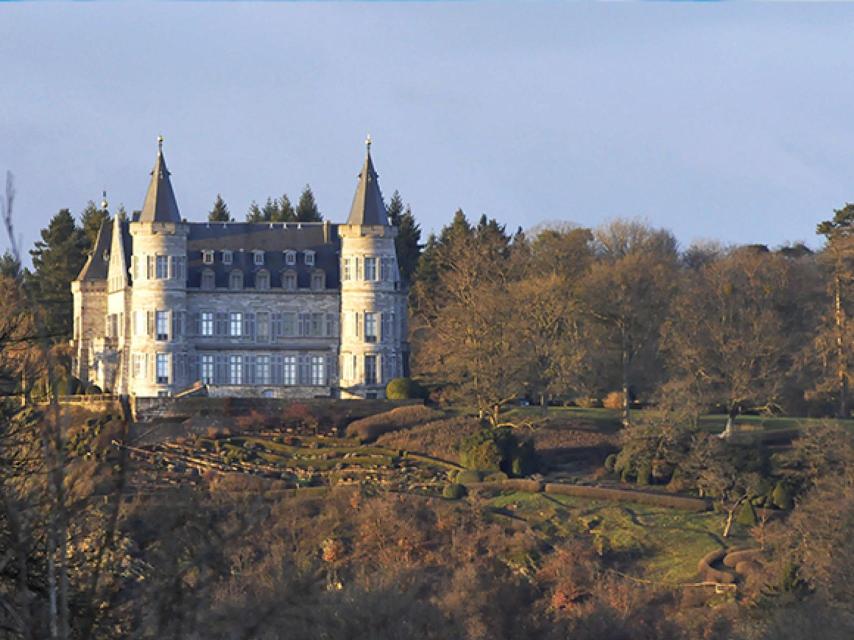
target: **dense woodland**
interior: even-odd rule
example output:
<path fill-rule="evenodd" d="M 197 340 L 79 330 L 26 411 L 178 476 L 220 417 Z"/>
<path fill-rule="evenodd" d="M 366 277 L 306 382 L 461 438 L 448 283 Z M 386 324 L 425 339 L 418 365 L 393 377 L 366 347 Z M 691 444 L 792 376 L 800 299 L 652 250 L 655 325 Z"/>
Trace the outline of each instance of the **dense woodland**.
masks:
<path fill-rule="evenodd" d="M 745 639 L 850 638 L 853 631 L 854 446 L 847 421 L 815 423 L 780 450 L 740 438 L 739 419 L 747 413 L 849 418 L 849 373 L 854 305 L 854 206 L 848 205 L 817 223 L 824 248 L 700 245 L 681 248 L 670 232 L 633 220 L 616 220 L 595 229 L 550 225 L 512 233 L 485 215 L 475 223 L 458 210 L 447 227 L 423 240 L 414 214 L 396 192 L 387 205 L 397 227 L 401 273 L 411 288 L 412 371 L 443 418 L 418 428 L 381 435 L 380 445 L 458 461 L 475 473 L 488 467 L 501 442 L 534 443 L 541 454 L 540 473 L 548 473 L 546 452 L 571 448 L 570 439 L 598 436 L 564 423 L 534 424 L 518 403 L 618 407 L 622 426 L 607 441 L 614 449 L 594 478 L 713 499 L 724 545 L 731 535 L 759 551 L 737 598 L 663 586 L 631 574 L 639 556 L 603 547 L 592 520 L 569 533 L 496 512 L 478 491 L 442 496 L 386 491 L 368 485 L 293 495 L 271 481 L 234 474 L 206 474 L 193 484 L 145 489 L 123 443 L 136 441 L 126 410 L 91 417 L 69 413 L 54 402 L 23 408 L 13 399 L 0 406 L 0 638 L 408 638 Z M 55 215 L 32 251 L 32 269 L 23 269 L 14 249 L 1 260 L 0 357 L 5 392 L 69 389 L 67 342 L 71 329 L 70 281 L 77 275 L 106 212 L 90 203 L 77 221 L 68 209 Z M 294 209 L 287 196 L 249 207 L 248 220 L 322 219 L 308 186 Z M 702 415 L 728 413 L 727 439 L 696 429 Z M 229 208 L 218 196 L 209 219 L 231 220 Z M 10 183 L 2 212 L 11 231 L 13 198 Z M 532 471 L 495 461 L 509 475 L 530 476 Z M 761 506 L 782 517 L 757 518 Z M 244 415 L 232 429 L 252 426 Z"/>

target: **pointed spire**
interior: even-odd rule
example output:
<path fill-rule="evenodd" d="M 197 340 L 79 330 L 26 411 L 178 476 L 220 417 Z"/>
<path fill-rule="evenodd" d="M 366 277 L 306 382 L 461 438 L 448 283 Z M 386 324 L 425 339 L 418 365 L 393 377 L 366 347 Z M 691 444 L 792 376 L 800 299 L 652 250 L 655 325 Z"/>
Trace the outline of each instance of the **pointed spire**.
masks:
<path fill-rule="evenodd" d="M 138 222 L 162 222 L 181 223 L 181 218 L 169 177 L 170 173 L 167 168 L 162 148 L 163 142 L 163 137 L 158 135 L 158 152 L 154 167 L 151 173 L 151 179 L 141 213 Z"/>
<path fill-rule="evenodd" d="M 372 141 L 369 134 L 366 140 L 366 156 L 360 175 L 347 224 L 356 225 L 388 225 L 388 219 L 386 210 L 377 180 L 378 175 L 374 168 L 371 156 L 371 147 Z"/>

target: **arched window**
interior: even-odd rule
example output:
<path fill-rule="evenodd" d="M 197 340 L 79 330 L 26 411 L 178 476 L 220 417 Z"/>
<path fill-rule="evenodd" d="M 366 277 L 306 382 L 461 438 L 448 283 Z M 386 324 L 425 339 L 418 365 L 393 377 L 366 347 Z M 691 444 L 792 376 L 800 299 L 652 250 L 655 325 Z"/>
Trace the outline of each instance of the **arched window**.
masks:
<path fill-rule="evenodd" d="M 215 288 L 215 275 L 213 270 L 209 269 L 205 269 L 201 275 L 201 288 L 207 290 L 211 290 Z"/>
<path fill-rule="evenodd" d="M 311 289 L 316 291 L 320 290 L 324 290 L 326 287 L 326 282 L 325 273 L 322 269 L 318 269 L 313 271 L 311 275 Z"/>
<path fill-rule="evenodd" d="M 287 291 L 295 291 L 297 288 L 297 275 L 295 271 L 291 270 L 287 270 L 282 273 L 282 288 Z"/>
<path fill-rule="evenodd" d="M 243 287 L 243 275 L 242 271 L 234 269 L 230 274 L 229 281 L 229 288 L 232 290 L 241 290 Z"/>
<path fill-rule="evenodd" d="M 261 270 L 256 273 L 255 280 L 255 286 L 257 290 L 270 290 L 270 273 L 266 270 Z"/>

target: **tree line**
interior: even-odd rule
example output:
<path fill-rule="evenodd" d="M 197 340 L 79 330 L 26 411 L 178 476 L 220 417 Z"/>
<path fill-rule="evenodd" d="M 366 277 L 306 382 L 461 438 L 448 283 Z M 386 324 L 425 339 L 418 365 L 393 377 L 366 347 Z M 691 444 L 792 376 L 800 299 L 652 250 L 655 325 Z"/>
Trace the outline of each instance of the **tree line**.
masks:
<path fill-rule="evenodd" d="M 595 229 L 553 224 L 510 234 L 502 223 L 485 216 L 473 224 L 461 210 L 438 234 L 429 236 L 414 274 L 411 291 L 413 360 L 414 371 L 450 400 L 476 405 L 479 414 L 498 424 L 503 406 L 524 397 L 533 402 L 601 399 L 609 394 L 618 397 L 624 423 L 629 421 L 632 408 L 644 403 L 677 403 L 697 416 L 711 410 L 728 413 L 730 432 L 739 414 L 746 411 L 783 412 L 798 415 L 849 415 L 852 330 L 849 320 L 854 302 L 854 205 L 846 205 L 816 229 L 827 241 L 818 253 L 801 244 L 779 247 L 698 243 L 681 250 L 672 233 L 637 220 L 614 220 Z"/>

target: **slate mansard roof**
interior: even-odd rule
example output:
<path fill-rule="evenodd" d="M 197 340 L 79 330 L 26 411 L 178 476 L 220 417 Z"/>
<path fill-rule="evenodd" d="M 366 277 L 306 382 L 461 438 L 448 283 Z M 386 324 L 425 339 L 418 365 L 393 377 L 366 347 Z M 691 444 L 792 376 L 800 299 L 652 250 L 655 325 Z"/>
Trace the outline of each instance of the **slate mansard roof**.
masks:
<path fill-rule="evenodd" d="M 297 287 L 309 288 L 311 273 L 318 269 L 325 271 L 327 289 L 337 289 L 340 283 L 338 254 L 340 245 L 336 225 L 325 223 L 233 223 L 211 222 L 190 224 L 187 246 L 188 268 L 188 287 L 195 288 L 200 286 L 202 272 L 207 269 L 214 270 L 216 287 L 228 287 L 228 280 L 231 270 L 238 269 L 243 272 L 245 289 L 255 288 L 255 273 L 266 269 L 270 274 L 270 286 L 274 289 L 282 286 L 281 277 L 283 272 L 291 270 L 297 272 Z M 202 264 L 202 250 L 214 250 L 214 263 L 210 265 Z M 285 251 L 296 251 L 296 265 L 285 265 Z M 232 250 L 232 265 L 223 264 L 221 250 Z M 254 251 L 264 251 L 264 265 L 254 265 Z M 315 262 L 313 266 L 305 264 L 305 252 L 314 251 Z"/>

